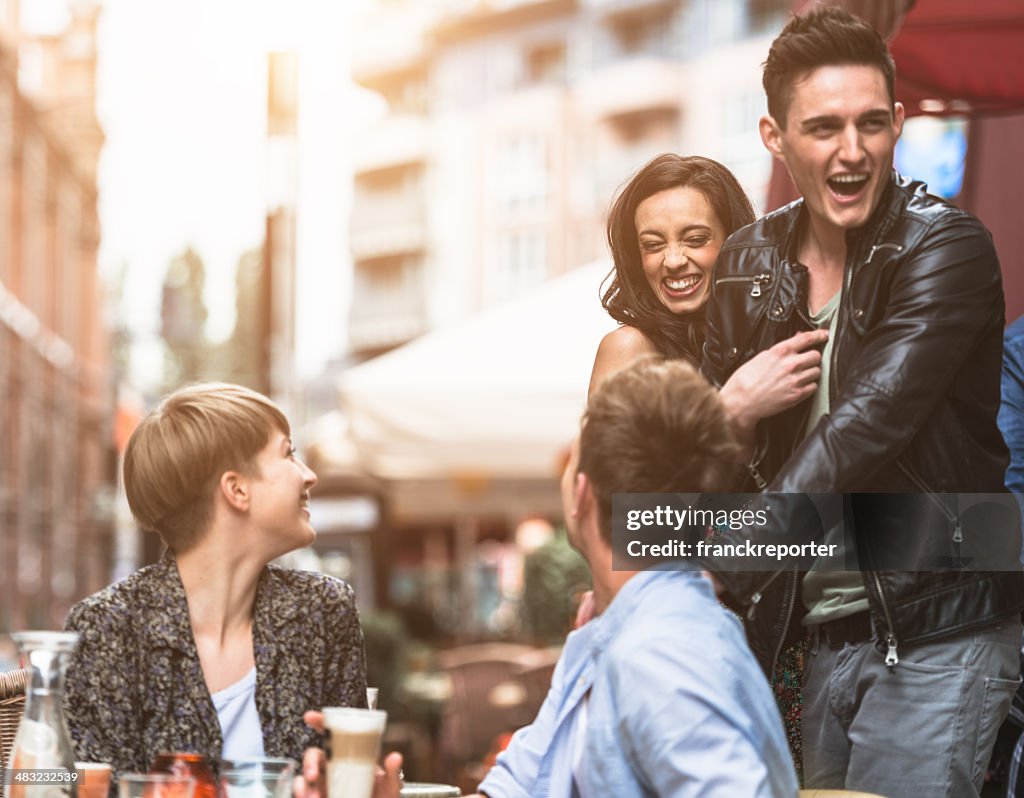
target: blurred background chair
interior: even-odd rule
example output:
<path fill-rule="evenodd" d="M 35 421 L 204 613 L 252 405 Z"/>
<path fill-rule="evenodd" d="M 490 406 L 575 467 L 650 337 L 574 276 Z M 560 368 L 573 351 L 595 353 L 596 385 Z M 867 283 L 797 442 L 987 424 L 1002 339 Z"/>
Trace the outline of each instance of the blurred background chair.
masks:
<path fill-rule="evenodd" d="M 8 759 L 24 709 L 25 701 L 25 693 L 30 671 L 26 669 L 0 672 L 0 772 L 7 768 Z"/>
<path fill-rule="evenodd" d="M 513 678 L 524 687 L 526 694 L 526 713 L 529 717 L 528 722 L 532 721 L 543 702 L 550 688 L 553 672 L 561 653 L 561 646 L 534 649 L 516 658 L 517 669 Z"/>
<path fill-rule="evenodd" d="M 449 677 L 451 690 L 442 715 L 439 736 L 439 770 L 445 780 L 458 784 L 465 791 L 478 777 L 478 765 L 486 757 L 497 738 L 533 720 L 525 704 L 526 690 L 512 681 L 520 669 L 517 659 L 533 650 L 529 646 L 503 643 L 490 643 L 464 646 L 440 653 L 437 658 L 439 668 Z"/>

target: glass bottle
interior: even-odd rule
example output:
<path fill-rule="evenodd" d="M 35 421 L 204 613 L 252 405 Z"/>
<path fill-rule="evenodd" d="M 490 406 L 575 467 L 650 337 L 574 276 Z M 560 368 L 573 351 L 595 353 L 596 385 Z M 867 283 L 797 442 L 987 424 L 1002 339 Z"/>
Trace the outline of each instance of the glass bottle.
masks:
<path fill-rule="evenodd" d="M 64 684 L 66 667 L 79 638 L 78 633 L 43 631 L 16 632 L 11 635 L 30 670 L 24 713 L 15 736 L 9 765 L 15 772 L 6 792 L 7 798 L 77 798 L 75 760 L 64 716 Z"/>

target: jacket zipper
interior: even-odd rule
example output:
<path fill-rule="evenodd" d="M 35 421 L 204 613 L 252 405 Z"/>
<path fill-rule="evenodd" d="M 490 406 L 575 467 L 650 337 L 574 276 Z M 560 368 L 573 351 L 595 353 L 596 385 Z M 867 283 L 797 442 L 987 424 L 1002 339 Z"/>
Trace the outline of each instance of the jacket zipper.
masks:
<path fill-rule="evenodd" d="M 899 661 L 897 648 L 898 642 L 894 631 L 894 627 L 879 575 L 876 571 L 871 571 L 871 577 L 878 594 L 879 599 L 885 618 L 887 626 L 885 641 L 887 645 L 887 653 L 885 659 L 885 665 L 891 670 L 897 665 Z"/>
<path fill-rule="evenodd" d="M 774 683 L 775 668 L 782 651 L 791 621 L 797 593 L 796 585 L 792 585 L 788 593 L 787 604 L 785 612 L 785 621 L 782 633 L 771 660 L 771 666 L 770 683 Z M 793 573 L 794 579 L 798 578 L 797 566 L 793 566 L 792 570 L 784 569 L 774 572 L 764 584 L 750 596 L 750 605 L 746 613 L 747 622 L 753 622 L 757 607 L 763 596 L 764 592 L 781 573 Z"/>
<path fill-rule="evenodd" d="M 783 568 L 775 572 L 756 590 L 750 595 L 750 604 L 746 613 L 746 619 L 752 622 L 756 613 L 757 606 L 762 598 L 764 593 L 780 574 L 785 573 L 787 569 Z"/>
<path fill-rule="evenodd" d="M 793 584 L 790 589 L 785 614 L 785 623 L 775 651 L 772 659 L 770 679 L 770 684 L 774 685 L 777 662 L 781 654 L 792 618 L 797 592 L 797 585 Z M 795 565 L 792 570 L 794 581 L 799 578 L 798 572 Z"/>
<path fill-rule="evenodd" d="M 864 265 L 867 265 L 872 260 L 875 253 L 880 250 L 885 249 L 894 249 L 897 253 L 902 252 L 904 246 L 891 242 L 887 242 L 881 244 L 872 246 Z"/>
<path fill-rule="evenodd" d="M 953 526 L 953 533 L 952 538 L 953 542 L 959 544 L 963 542 L 963 534 L 962 523 L 958 512 L 954 513 L 939 499 L 937 494 L 908 466 L 900 459 L 896 459 L 896 465 L 929 499 L 940 511 Z"/>
<path fill-rule="evenodd" d="M 893 621 L 878 572 L 870 571 L 870 577 L 878 596 L 887 626 L 885 640 L 887 648 L 884 664 L 891 670 L 899 663 L 898 650 L 898 641 L 895 634 Z M 843 312 L 845 304 L 849 301 L 853 272 L 852 266 L 847 263 L 840 306 L 840 317 L 837 321 L 837 333 L 833 347 L 830 368 L 830 402 L 837 388 L 837 368 L 839 349 L 843 336 L 840 330 L 840 322 L 845 321 Z M 903 250 L 902 244 L 884 243 L 872 246 L 864 263 L 869 264 L 876 252 L 882 249 L 894 249 L 897 253 Z M 898 459 L 896 464 L 910 476 L 910 474 Z M 912 476 L 910 478 L 921 487 L 926 487 Z"/>
<path fill-rule="evenodd" d="M 762 294 L 762 285 L 766 285 L 771 282 L 772 276 L 770 272 L 765 272 L 751 277 L 743 276 L 722 277 L 716 280 L 716 285 L 724 283 L 752 283 L 750 294 L 751 297 L 760 297 Z"/>

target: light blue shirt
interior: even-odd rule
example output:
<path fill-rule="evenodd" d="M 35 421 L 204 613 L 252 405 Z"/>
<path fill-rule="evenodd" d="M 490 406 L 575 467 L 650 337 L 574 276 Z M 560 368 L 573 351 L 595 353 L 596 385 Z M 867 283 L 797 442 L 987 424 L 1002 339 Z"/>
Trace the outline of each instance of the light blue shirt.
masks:
<path fill-rule="evenodd" d="M 778 711 L 766 680 L 749 649 L 738 620 L 717 603 L 709 582 L 696 571 L 651 571 L 632 577 L 601 616 L 569 635 L 547 697 L 534 723 L 518 732 L 479 788 L 494 798 L 570 798 L 575 795 L 623 798 L 658 796 L 685 798 L 796 798 L 797 782 Z M 577 711 L 589 691 L 588 717 L 579 785 L 573 778 L 572 738 Z"/>
<path fill-rule="evenodd" d="M 211 695 L 221 729 L 223 742 L 222 751 L 222 758 L 227 760 L 257 758 L 264 757 L 264 749 L 261 724 L 255 701 L 255 692 L 257 677 L 257 670 L 255 665 L 249 673 L 238 682 Z"/>

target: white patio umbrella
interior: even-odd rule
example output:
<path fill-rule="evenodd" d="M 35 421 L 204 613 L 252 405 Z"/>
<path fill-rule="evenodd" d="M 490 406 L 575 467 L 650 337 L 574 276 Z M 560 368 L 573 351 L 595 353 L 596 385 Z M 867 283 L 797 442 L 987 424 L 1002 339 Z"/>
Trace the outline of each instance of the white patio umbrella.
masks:
<path fill-rule="evenodd" d="M 395 480 L 471 479 L 539 479 L 554 477 L 563 452 L 578 429 L 595 352 L 602 336 L 616 326 L 600 305 L 599 288 L 611 264 L 599 261 L 545 282 L 529 294 L 433 332 L 346 372 L 340 380 L 342 403 L 365 468 L 376 476 Z"/>

